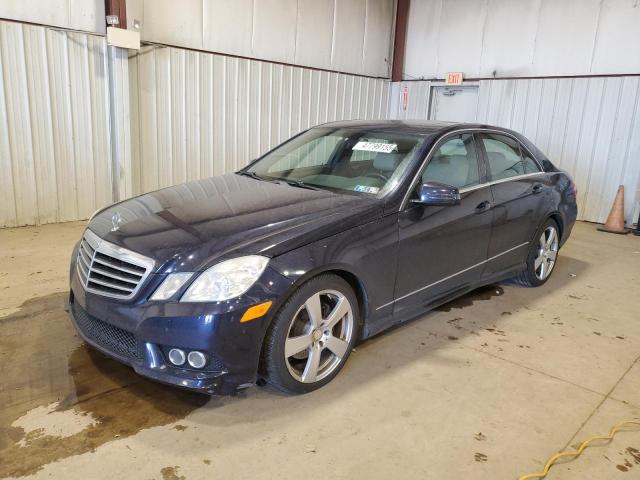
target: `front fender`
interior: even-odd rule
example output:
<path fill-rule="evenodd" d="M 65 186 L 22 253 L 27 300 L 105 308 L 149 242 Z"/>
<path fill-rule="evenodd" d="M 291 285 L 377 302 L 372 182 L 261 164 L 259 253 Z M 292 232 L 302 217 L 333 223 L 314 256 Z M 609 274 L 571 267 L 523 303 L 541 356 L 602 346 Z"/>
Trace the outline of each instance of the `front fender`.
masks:
<path fill-rule="evenodd" d="M 283 302 L 297 288 L 307 280 L 325 272 L 344 272 L 356 280 L 361 288 L 363 303 L 362 313 L 366 328 L 364 334 L 366 338 L 372 326 L 389 320 L 391 312 L 378 310 L 375 308 L 393 300 L 397 263 L 398 228 L 397 223 L 397 215 L 389 215 L 363 225 L 315 242 L 273 258 L 270 263 L 271 268 L 292 281 L 291 288 L 284 297 Z"/>

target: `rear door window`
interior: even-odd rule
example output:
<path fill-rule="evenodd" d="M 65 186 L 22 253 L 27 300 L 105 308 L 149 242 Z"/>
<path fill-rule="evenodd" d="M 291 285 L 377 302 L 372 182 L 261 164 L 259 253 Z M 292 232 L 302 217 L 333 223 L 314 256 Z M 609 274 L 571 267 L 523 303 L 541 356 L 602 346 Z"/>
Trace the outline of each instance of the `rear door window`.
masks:
<path fill-rule="evenodd" d="M 508 136 L 504 135 L 488 133 L 484 133 L 480 136 L 486 153 L 491 179 L 493 181 L 526 174 L 540 172 L 537 163 L 528 155 L 523 157 L 519 143 L 514 139 Z"/>
<path fill-rule="evenodd" d="M 521 151 L 523 156 L 524 170 L 526 174 L 532 173 L 536 173 L 541 171 L 538 164 L 525 149 L 521 147 Z"/>

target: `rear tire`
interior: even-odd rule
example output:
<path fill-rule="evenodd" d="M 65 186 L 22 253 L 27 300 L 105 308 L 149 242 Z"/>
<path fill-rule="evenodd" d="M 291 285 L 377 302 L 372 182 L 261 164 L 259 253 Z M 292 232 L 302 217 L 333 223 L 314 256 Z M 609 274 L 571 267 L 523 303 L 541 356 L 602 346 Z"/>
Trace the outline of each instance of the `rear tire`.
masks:
<path fill-rule="evenodd" d="M 525 269 L 512 279 L 514 282 L 525 287 L 537 287 L 544 284 L 550 277 L 556 264 L 559 247 L 559 229 L 557 224 L 554 219 L 549 218 L 537 232 L 531 245 L 527 257 Z"/>
<path fill-rule="evenodd" d="M 331 274 L 323 274 L 311 279 L 299 287 L 279 310 L 267 332 L 263 348 L 262 365 L 265 380 L 275 388 L 286 393 L 297 394 L 307 393 L 322 387 L 333 379 L 343 367 L 354 345 L 358 335 L 359 315 L 357 298 L 353 290 L 347 282 L 339 276 Z"/>

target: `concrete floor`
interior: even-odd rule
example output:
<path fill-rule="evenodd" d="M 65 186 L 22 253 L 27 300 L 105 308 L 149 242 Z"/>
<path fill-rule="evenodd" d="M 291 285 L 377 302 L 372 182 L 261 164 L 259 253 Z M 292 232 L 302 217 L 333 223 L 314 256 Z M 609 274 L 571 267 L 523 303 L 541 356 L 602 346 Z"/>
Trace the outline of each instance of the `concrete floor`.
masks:
<path fill-rule="evenodd" d="M 550 455 L 593 434 L 606 432 L 617 421 L 640 418 L 640 238 L 599 233 L 594 225 L 579 223 L 561 255 L 553 276 L 546 285 L 535 290 L 503 285 L 482 289 L 417 320 L 359 345 L 341 374 L 327 387 L 307 396 L 285 397 L 267 388 L 253 388 L 236 397 L 211 399 L 146 381 L 120 365 L 84 347 L 69 324 L 62 306 L 67 287 L 68 257 L 85 224 L 81 222 L 40 227 L 0 230 L 0 477 L 61 478 L 147 478 L 164 479 L 235 478 L 511 479 L 540 469 Z M 589 449 L 578 460 L 553 468 L 548 479 L 640 479 L 640 429 L 620 433 L 611 444 Z"/>

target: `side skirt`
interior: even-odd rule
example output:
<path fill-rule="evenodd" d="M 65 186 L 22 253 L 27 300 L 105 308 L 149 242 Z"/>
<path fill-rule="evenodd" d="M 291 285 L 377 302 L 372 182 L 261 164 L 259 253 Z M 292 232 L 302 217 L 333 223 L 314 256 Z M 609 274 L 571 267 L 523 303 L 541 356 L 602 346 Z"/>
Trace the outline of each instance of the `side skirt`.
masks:
<path fill-rule="evenodd" d="M 524 264 L 515 267 L 506 272 L 501 272 L 498 274 L 487 277 L 476 283 L 463 286 L 463 287 L 456 291 L 447 293 L 429 303 L 424 311 L 419 314 L 409 315 L 402 317 L 397 317 L 390 315 L 384 320 L 376 323 L 375 330 L 366 325 L 364 326 L 360 341 L 367 339 L 386 331 L 395 326 L 399 326 L 405 323 L 421 318 L 431 311 L 451 301 L 484 286 L 511 278 L 520 272 Z"/>

